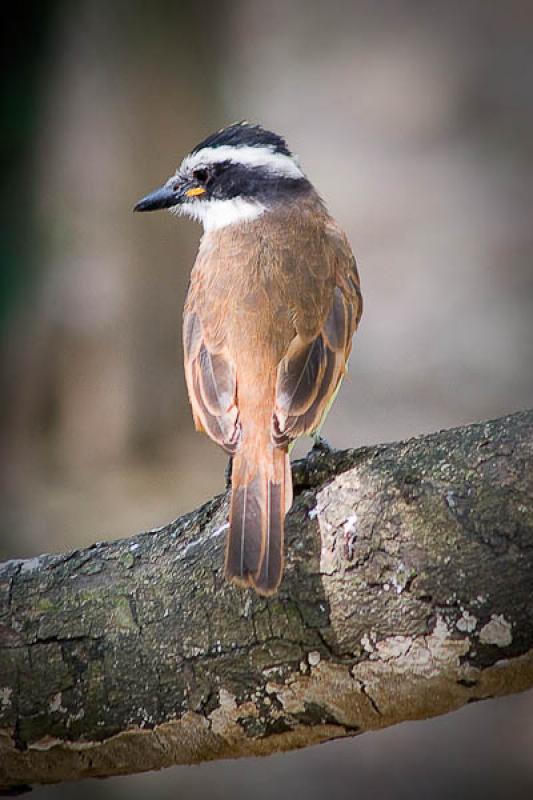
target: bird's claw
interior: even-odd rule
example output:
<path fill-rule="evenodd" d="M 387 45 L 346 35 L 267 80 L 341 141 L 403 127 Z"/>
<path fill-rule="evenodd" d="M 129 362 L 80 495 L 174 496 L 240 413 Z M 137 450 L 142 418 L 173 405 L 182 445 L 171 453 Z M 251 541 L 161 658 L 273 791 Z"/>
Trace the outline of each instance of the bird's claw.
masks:
<path fill-rule="evenodd" d="M 312 451 L 318 452 L 326 454 L 331 453 L 333 449 L 326 439 L 321 436 L 317 434 L 317 435 L 313 437 L 313 444 Z"/>
<path fill-rule="evenodd" d="M 228 462 L 225 469 L 224 473 L 225 485 L 226 490 L 231 489 L 232 483 L 232 471 L 233 457 L 229 456 Z"/>

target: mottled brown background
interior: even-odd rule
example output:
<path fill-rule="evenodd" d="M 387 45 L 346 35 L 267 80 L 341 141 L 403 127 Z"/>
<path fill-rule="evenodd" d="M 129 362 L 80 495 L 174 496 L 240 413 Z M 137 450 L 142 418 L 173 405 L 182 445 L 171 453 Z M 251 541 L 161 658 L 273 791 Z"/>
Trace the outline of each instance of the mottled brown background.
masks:
<path fill-rule="evenodd" d="M 533 3 L 522 0 L 475 2 L 250 0 L 195 3 L 164 0 L 51 0 L 2 9 L 2 235 L 0 245 L 2 501 L 0 556 L 24 556 L 83 545 L 165 523 L 222 488 L 225 458 L 203 437 L 193 434 L 181 369 L 181 309 L 199 232 L 192 223 L 162 214 L 133 217 L 132 203 L 166 178 L 191 146 L 213 129 L 245 117 L 283 133 L 351 239 L 359 262 L 366 310 L 351 361 L 351 371 L 324 432 L 338 447 L 385 441 L 531 407 L 533 392 Z M 171 797 L 340 798 L 530 798 L 533 794 L 533 699 L 532 694 L 472 706 L 453 715 L 263 761 L 228 762 L 128 778 L 35 790 L 37 800 L 68 798 L 74 794 L 111 798 Z"/>

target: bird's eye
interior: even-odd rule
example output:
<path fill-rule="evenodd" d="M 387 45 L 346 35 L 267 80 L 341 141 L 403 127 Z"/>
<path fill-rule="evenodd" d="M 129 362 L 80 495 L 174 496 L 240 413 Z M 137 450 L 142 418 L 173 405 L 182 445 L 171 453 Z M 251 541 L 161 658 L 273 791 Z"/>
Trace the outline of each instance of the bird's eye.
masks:
<path fill-rule="evenodd" d="M 204 168 L 200 168 L 193 171 L 193 178 L 200 183 L 206 183 L 208 176 L 208 170 Z"/>

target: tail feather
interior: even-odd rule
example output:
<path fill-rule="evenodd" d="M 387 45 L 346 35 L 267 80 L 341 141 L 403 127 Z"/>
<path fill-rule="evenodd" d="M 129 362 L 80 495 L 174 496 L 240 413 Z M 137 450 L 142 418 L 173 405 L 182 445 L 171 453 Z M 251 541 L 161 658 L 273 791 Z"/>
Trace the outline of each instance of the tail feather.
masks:
<path fill-rule="evenodd" d="M 227 543 L 226 556 L 226 577 L 243 586 L 249 585 L 251 578 L 255 573 L 261 560 L 263 543 L 261 535 L 262 523 L 261 516 L 264 503 L 262 488 L 257 477 L 243 486 L 233 486 L 230 513 L 230 529 Z M 236 474 L 234 465 L 233 474 Z"/>
<path fill-rule="evenodd" d="M 285 515 L 284 502 L 284 483 L 275 483 L 267 482 L 265 521 L 266 525 L 263 534 L 264 543 L 263 554 L 258 570 L 252 579 L 252 583 L 258 592 L 266 595 L 270 594 L 276 590 L 281 580 L 283 568 L 284 520 Z"/>
<path fill-rule="evenodd" d="M 252 586 L 262 595 L 273 595 L 279 585 L 283 571 L 284 518 L 292 499 L 292 489 L 289 457 L 284 449 L 271 449 L 272 461 L 268 458 L 256 465 L 249 465 L 245 452 L 236 454 L 233 463 L 232 481 L 233 487 L 230 514 L 230 526 L 226 554 L 226 577 L 241 586 Z"/>

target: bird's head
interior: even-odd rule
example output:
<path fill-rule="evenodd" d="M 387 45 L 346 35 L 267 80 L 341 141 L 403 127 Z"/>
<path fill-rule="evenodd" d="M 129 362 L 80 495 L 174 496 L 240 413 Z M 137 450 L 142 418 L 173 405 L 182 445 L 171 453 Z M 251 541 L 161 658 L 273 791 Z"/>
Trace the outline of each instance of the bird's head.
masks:
<path fill-rule="evenodd" d="M 312 189 L 282 136 L 243 121 L 229 126 L 206 138 L 185 157 L 177 171 L 162 187 L 151 193 L 136 204 L 134 211 L 149 211 L 166 208 L 177 214 L 189 216 L 202 222 L 206 231 L 255 219 L 281 202 L 289 202 Z"/>

